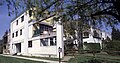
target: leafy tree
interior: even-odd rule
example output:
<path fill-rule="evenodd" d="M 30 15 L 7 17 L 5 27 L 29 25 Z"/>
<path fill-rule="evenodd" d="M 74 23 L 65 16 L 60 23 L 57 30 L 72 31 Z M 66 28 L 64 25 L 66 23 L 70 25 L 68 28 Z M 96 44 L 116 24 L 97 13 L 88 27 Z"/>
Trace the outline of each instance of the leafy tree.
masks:
<path fill-rule="evenodd" d="M 66 23 L 70 26 L 68 26 L 70 29 L 67 28 L 66 27 L 66 32 L 70 33 L 70 34 L 74 35 L 75 33 L 74 28 L 77 32 L 77 37 L 75 38 L 77 38 L 79 42 L 79 46 L 81 49 L 82 45 L 82 41 L 83 43 L 82 36 L 82 32 L 84 28 L 84 26 L 88 25 L 97 26 L 102 26 L 103 22 L 107 25 L 105 26 L 111 26 L 113 27 L 114 25 L 119 23 L 120 21 L 119 15 L 120 13 L 120 8 L 119 10 L 120 3 L 119 5 L 120 1 L 120 0 L 6 0 L 8 7 L 9 11 L 9 15 L 11 15 L 13 13 L 17 14 L 18 13 L 18 9 L 22 8 L 25 9 L 34 8 L 35 6 L 36 10 L 32 9 L 35 14 L 37 15 L 35 15 L 38 20 L 38 22 L 40 17 L 44 17 L 45 18 L 49 16 L 47 15 L 51 15 L 54 14 L 58 16 L 57 18 L 56 16 L 56 21 L 60 18 L 62 18 L 62 23 Z M 67 22 L 71 22 L 71 23 L 75 22 L 74 25 Z M 47 11 L 48 13 L 46 14 L 43 12 Z M 67 30 L 71 30 L 68 32 Z M 72 31 L 71 29 L 73 29 Z"/>

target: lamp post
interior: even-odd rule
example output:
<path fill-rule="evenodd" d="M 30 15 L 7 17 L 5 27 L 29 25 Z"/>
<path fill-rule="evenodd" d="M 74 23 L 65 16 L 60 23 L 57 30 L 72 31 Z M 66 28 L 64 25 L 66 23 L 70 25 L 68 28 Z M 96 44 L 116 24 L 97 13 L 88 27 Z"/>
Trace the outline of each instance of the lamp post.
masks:
<path fill-rule="evenodd" d="M 59 55 L 59 63 L 61 62 L 60 56 L 60 52 L 62 52 L 62 48 L 59 47 L 58 49 Z"/>

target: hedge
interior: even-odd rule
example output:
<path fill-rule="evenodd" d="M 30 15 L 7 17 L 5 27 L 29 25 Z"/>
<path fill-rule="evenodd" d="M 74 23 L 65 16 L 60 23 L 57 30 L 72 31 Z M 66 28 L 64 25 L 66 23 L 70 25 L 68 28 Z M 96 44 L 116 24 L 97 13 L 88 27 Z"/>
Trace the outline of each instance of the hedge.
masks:
<path fill-rule="evenodd" d="M 90 52 L 94 52 L 93 51 L 95 52 L 100 51 L 101 47 L 100 48 L 100 43 L 84 43 L 84 50 L 86 50 Z"/>

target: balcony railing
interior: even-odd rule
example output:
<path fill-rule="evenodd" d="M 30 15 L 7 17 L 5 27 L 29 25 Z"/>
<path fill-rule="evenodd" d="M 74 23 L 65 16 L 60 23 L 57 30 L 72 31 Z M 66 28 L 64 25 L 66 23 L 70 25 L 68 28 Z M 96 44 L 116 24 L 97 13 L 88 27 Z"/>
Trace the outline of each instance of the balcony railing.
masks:
<path fill-rule="evenodd" d="M 56 32 L 51 32 L 47 34 L 42 34 L 41 33 L 40 38 L 45 38 L 49 37 L 56 36 Z"/>
<path fill-rule="evenodd" d="M 42 33 L 34 35 L 32 36 L 35 37 L 41 36 L 39 37 L 41 38 L 45 38 L 49 37 L 56 36 L 56 32 L 50 32 L 46 34 Z"/>

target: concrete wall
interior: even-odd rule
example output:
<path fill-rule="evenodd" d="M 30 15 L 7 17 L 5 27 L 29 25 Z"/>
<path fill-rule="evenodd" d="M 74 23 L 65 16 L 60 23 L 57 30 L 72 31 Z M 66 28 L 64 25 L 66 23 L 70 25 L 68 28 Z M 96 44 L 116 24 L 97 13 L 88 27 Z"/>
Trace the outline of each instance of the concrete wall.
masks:
<path fill-rule="evenodd" d="M 29 47 L 28 49 L 28 53 L 31 55 L 36 55 L 40 56 L 42 55 L 45 56 L 43 55 L 47 56 L 51 55 L 52 56 L 56 56 L 57 52 L 56 54 L 57 50 L 56 52 L 56 46 L 40 46 L 40 40 L 33 40 L 32 43 L 32 47 Z"/>
<path fill-rule="evenodd" d="M 30 19 L 30 18 L 27 12 L 25 12 L 11 22 L 10 26 L 11 32 L 10 30 L 11 34 L 10 37 L 11 35 L 10 39 L 11 37 L 10 48 L 11 52 L 10 50 L 11 54 L 14 54 L 16 49 L 15 44 L 17 43 L 21 43 L 22 48 L 21 46 L 21 51 L 23 54 L 26 50 L 25 49 L 27 48 L 27 44 L 26 44 L 28 40 L 27 41 L 28 36 L 27 38 L 28 34 L 28 22 Z M 21 17 L 24 16 L 24 21 L 21 21 Z M 22 35 L 20 35 L 20 31 L 22 28 Z M 16 31 L 18 31 L 18 35 L 16 38 Z M 16 25 L 17 19 L 18 21 L 18 25 Z M 13 32 L 14 34 L 14 39 L 12 36 Z"/>

